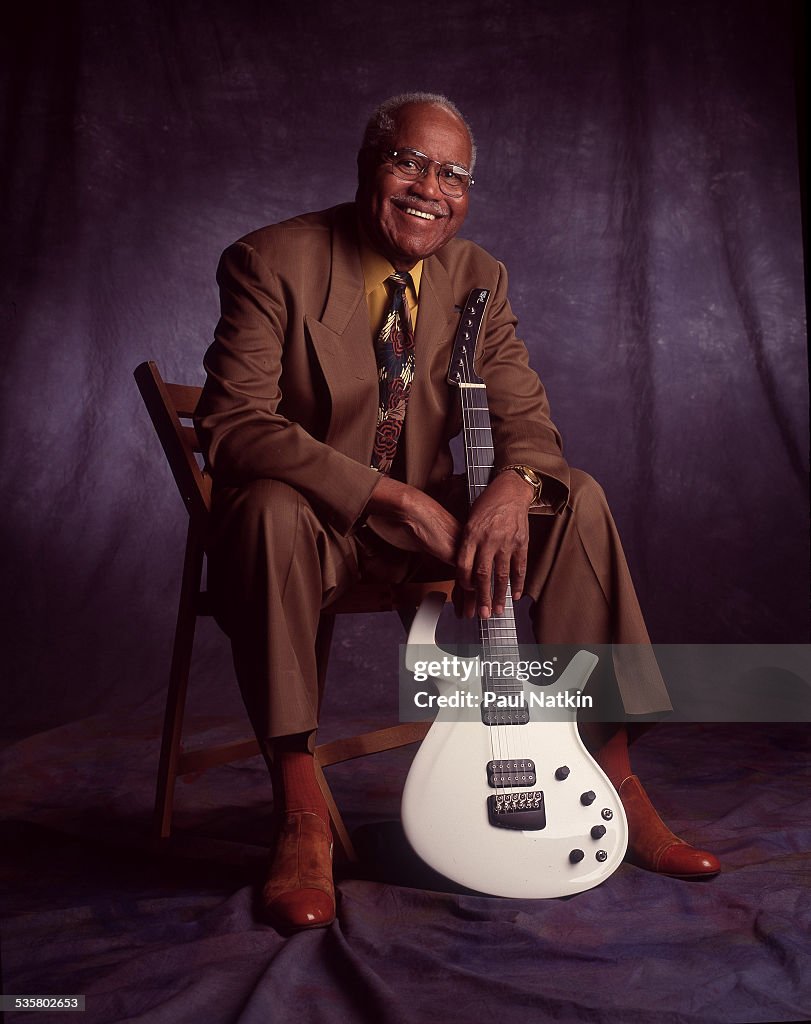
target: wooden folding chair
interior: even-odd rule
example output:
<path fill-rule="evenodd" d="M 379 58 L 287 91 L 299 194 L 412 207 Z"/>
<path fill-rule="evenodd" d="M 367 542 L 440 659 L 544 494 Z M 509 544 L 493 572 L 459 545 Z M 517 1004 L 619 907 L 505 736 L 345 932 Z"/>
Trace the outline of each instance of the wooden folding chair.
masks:
<path fill-rule="evenodd" d="M 211 480 L 198 461 L 200 446 L 191 422 L 202 388 L 164 382 L 154 361 L 141 363 L 133 372 L 142 397 L 159 438 L 189 516 L 189 521 L 159 763 L 153 826 L 155 836 L 167 839 L 171 833 L 175 785 L 177 777 L 259 754 L 257 740 L 248 739 L 185 751 L 182 740 L 183 722 L 197 616 L 211 615 L 209 596 L 202 586 L 205 552 L 204 541 L 211 500 Z M 427 734 L 427 723 L 406 723 L 319 745 L 315 752 L 317 777 L 329 808 L 335 841 L 340 851 L 351 861 L 358 859 L 322 769 L 330 765 L 417 742 Z M 454 581 L 400 584 L 358 584 L 321 615 L 316 648 L 320 686 L 324 683 L 336 614 L 354 612 L 400 611 L 413 612 L 427 592 L 441 591 L 450 596 Z"/>

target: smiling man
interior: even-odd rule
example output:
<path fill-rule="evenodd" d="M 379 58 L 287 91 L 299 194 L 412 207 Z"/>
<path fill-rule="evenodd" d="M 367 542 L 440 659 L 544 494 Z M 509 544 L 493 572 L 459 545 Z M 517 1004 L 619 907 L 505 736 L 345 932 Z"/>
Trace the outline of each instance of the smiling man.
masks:
<path fill-rule="evenodd" d="M 446 107 L 417 105 L 403 107 L 387 131 L 369 134 L 359 155 L 358 216 L 370 244 L 388 259 L 397 271 L 409 271 L 419 262 L 438 250 L 457 234 L 467 215 L 473 162 L 472 141 L 463 121 Z"/>
<path fill-rule="evenodd" d="M 335 915 L 328 813 L 316 782 L 312 754 L 319 704 L 315 643 L 320 611 L 360 578 L 400 581 L 441 562 L 457 575 L 460 613 L 485 617 L 503 611 L 508 581 L 515 599 L 528 593 L 538 642 L 644 644 L 649 641 L 605 495 L 590 477 L 566 465 L 541 384 L 515 331 L 504 267 L 474 243 L 456 238 L 468 212 L 476 154 L 471 131 L 457 108 L 444 97 L 418 92 L 390 99 L 374 111 L 359 151 L 357 201 L 258 230 L 228 248 L 220 264 L 221 317 L 205 362 L 207 378 L 196 421 L 214 483 L 208 579 L 219 622 L 230 636 L 240 689 L 272 776 L 278 835 L 262 903 L 269 919 L 285 930 L 330 924 Z M 462 427 L 457 394 L 445 381 L 461 306 L 472 288 L 488 288 L 492 294 L 479 346 L 477 369 L 487 385 L 496 457 L 491 480 L 468 514 L 460 503 L 449 443 Z M 630 856 L 643 867 L 685 877 L 718 871 L 716 858 L 677 839 L 660 821 L 629 764 L 625 729 L 591 729 L 598 760 L 620 792 L 629 818 Z M 654 663 L 616 674 L 626 712 L 640 714 L 669 709 L 667 693 Z"/>

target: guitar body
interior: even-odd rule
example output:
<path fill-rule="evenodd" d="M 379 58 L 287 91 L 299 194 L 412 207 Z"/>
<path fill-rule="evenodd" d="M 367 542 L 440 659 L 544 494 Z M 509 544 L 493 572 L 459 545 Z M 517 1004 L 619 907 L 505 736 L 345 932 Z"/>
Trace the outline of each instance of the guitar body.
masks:
<path fill-rule="evenodd" d="M 486 894 L 520 898 L 549 898 L 574 894 L 600 884 L 621 864 L 627 845 L 627 825 L 622 805 L 612 784 L 585 749 L 577 729 L 574 712 L 568 720 L 543 720 L 544 710 L 533 707 L 528 724 L 501 726 L 485 725 L 475 711 L 463 717 L 457 709 L 440 709 L 409 770 L 402 801 L 402 820 L 406 835 L 415 852 L 430 866 L 454 882 Z M 410 629 L 406 665 L 413 671 L 415 657 L 441 660 L 444 654 L 435 644 L 435 626 L 444 603 L 444 595 L 428 595 Z M 551 693 L 582 690 L 598 658 L 581 650 L 552 686 L 539 687 L 526 682 L 525 691 Z M 532 766 L 535 781 L 530 785 L 493 786 L 488 779 L 488 768 L 494 761 L 500 765 Z M 487 804 L 499 795 L 509 802 L 503 825 L 494 824 Z M 460 685 L 458 679 L 435 679 L 439 693 L 448 696 Z M 528 814 L 521 814 L 521 799 L 529 806 L 538 805 Z M 525 818 L 530 828 L 519 827 Z"/>
<path fill-rule="evenodd" d="M 480 684 L 479 707 L 461 713 L 457 708 L 441 708 L 413 762 L 403 791 L 402 818 L 405 833 L 416 853 L 435 870 L 467 888 L 492 895 L 521 898 L 548 898 L 574 894 L 599 884 L 620 865 L 627 847 L 627 825 L 622 805 L 612 785 L 582 744 L 575 720 L 576 706 L 564 720 L 557 706 L 554 717 L 532 697 L 581 692 L 598 658 L 580 650 L 554 683 L 543 687 L 521 682 L 516 670 L 520 657 L 511 594 L 508 585 L 503 612 L 479 621 L 483 657 L 473 678 Z M 495 453 L 484 380 L 475 372 L 475 352 L 490 294 L 486 289 L 473 289 L 462 309 L 447 382 L 459 388 L 470 503 L 483 493 L 493 473 Z M 444 653 L 435 644 L 435 630 L 445 596 L 433 594 L 423 601 L 409 633 L 406 667 L 415 672 L 417 659 L 443 663 Z M 434 678 L 441 697 L 457 693 L 459 678 Z"/>

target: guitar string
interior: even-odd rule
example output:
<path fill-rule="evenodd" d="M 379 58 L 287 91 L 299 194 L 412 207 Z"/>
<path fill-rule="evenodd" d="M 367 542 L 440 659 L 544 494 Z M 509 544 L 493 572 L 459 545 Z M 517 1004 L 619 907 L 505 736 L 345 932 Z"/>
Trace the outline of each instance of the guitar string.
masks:
<path fill-rule="evenodd" d="M 480 621 L 480 626 L 482 646 L 489 662 L 498 666 L 497 679 L 491 688 L 501 697 L 517 697 L 516 684 L 505 681 L 504 669 L 507 663 L 515 660 L 512 645 L 504 642 L 512 638 L 504 635 L 509 631 L 512 601 L 510 588 L 508 584 L 504 612 Z M 508 702 L 505 708 L 494 707 L 498 723 L 495 727 L 500 757 L 505 764 L 506 774 L 511 774 L 513 770 L 509 765 L 514 765 L 519 761 L 522 736 L 519 723 L 520 709 L 513 708 Z M 490 433 L 489 412 L 486 403 L 483 408 L 474 405 L 474 418 L 477 422 L 476 429 Z M 482 489 L 487 485 L 494 465 L 491 459 L 486 465 L 480 464 L 481 479 L 477 482 Z M 516 788 L 506 783 L 504 788 Z M 492 452 L 491 441 L 487 451 Z"/>
<path fill-rule="evenodd" d="M 492 457 L 486 465 L 480 461 L 479 453 L 486 450 L 489 456 L 492 452 L 492 436 L 486 440 L 486 434 L 492 434 L 486 397 L 483 408 L 476 403 L 476 392 L 484 398 L 487 391 L 478 389 L 463 389 L 463 412 L 469 412 L 468 422 L 465 426 L 466 436 L 471 436 L 472 442 L 466 449 L 470 455 L 471 477 L 469 484 L 469 493 L 471 504 L 477 495 L 472 490 L 486 487 L 493 465 Z M 496 706 L 493 711 L 497 718 L 497 724 L 489 727 L 491 734 L 490 745 L 493 759 L 515 765 L 520 760 L 514 747 L 521 737 L 514 735 L 516 729 L 520 729 L 517 719 L 521 709 L 500 709 Z M 511 590 L 508 584 L 504 614 L 485 620 L 479 619 L 481 647 L 488 660 L 501 666 L 506 657 L 503 633 L 508 624 L 508 610 L 510 620 L 513 616 Z M 471 384 L 474 380 L 467 348 L 462 348 L 467 379 Z M 504 694 L 504 685 L 501 672 L 499 672 L 499 685 L 493 688 L 499 695 Z M 471 430 L 480 431 L 484 436 L 471 435 Z M 503 724 L 499 723 L 499 717 L 503 715 Z"/>
<path fill-rule="evenodd" d="M 522 689 L 514 679 L 512 684 L 505 683 L 503 668 L 507 662 L 515 663 L 515 628 L 511 588 L 508 581 L 504 612 L 499 616 L 492 616 L 486 620 L 480 620 L 482 646 L 491 661 L 499 666 L 497 686 L 493 687 L 499 696 L 518 697 Z M 521 750 L 523 735 L 520 726 L 520 708 L 515 709 L 508 705 L 504 710 L 496 708 L 495 713 L 502 716 L 502 724 L 495 725 L 501 759 L 514 765 L 522 758 Z M 477 394 L 485 399 L 483 406 L 475 405 L 475 395 L 472 398 L 476 428 L 488 434 L 486 451 L 490 457 L 488 464 L 480 466 L 481 478 L 478 482 L 482 490 L 489 481 L 493 466 L 493 450 L 489 410 L 486 398 L 486 391 L 482 390 Z M 484 450 L 485 445 L 477 446 L 476 451 Z M 507 774 L 512 772 L 508 767 Z"/>
<path fill-rule="evenodd" d="M 484 437 L 474 437 L 474 442 L 483 441 L 472 446 L 474 454 L 473 463 L 479 473 L 475 483 L 482 491 L 486 486 L 493 468 L 492 457 L 485 465 L 478 454 L 483 451 L 492 456 L 492 436 L 485 389 L 470 392 L 469 403 L 474 423 L 473 429 L 481 432 Z M 521 737 L 515 733 L 520 727 L 516 721 L 517 715 L 511 707 L 501 709 L 497 706 L 492 710 L 496 717 L 496 725 L 488 727 L 494 730 L 495 743 L 490 745 L 497 748 L 500 761 L 515 765 L 519 758 L 515 746 Z M 494 616 L 486 620 L 479 619 L 481 644 L 488 661 L 501 667 L 508 656 L 504 650 L 503 631 L 506 624 L 506 608 L 502 616 Z M 503 673 L 499 672 L 498 683 L 489 687 L 500 696 L 506 694 Z M 511 606 L 511 594 L 509 588 L 505 604 Z M 476 401 L 479 396 L 485 399 L 483 406 L 479 406 Z M 468 374 L 471 381 L 473 377 L 468 366 Z M 510 775 L 510 767 L 505 770 Z"/>
<path fill-rule="evenodd" d="M 476 437 L 472 433 L 471 420 L 475 419 L 475 413 L 472 403 L 472 397 L 470 391 L 463 386 L 460 390 L 463 418 L 463 428 L 466 442 Z M 476 448 L 473 443 L 466 443 L 465 448 L 467 461 L 468 475 L 468 493 L 470 505 L 475 500 L 476 476 L 477 465 L 475 456 Z M 497 738 L 491 726 L 488 730 L 488 738 L 491 760 L 495 761 L 497 757 Z M 467 350 L 464 346 L 462 350 L 465 373 L 465 382 L 470 382 L 471 378 L 468 362 Z M 482 672 L 481 685 L 482 698 L 485 692 L 484 676 Z"/>
<path fill-rule="evenodd" d="M 504 613 L 479 622 L 482 647 L 490 660 L 503 668 L 508 663 L 515 665 L 518 657 L 517 643 L 511 587 L 508 581 Z M 519 774 L 518 763 L 527 759 L 525 735 L 521 728 L 520 719 L 523 708 L 509 706 L 501 711 L 497 708 L 495 713 L 503 715 L 503 724 L 494 726 L 500 758 L 513 766 L 507 769 L 507 774 Z M 491 429 L 485 389 L 477 390 L 470 395 L 469 404 L 475 424 L 474 429 L 490 435 Z M 473 460 L 482 476 L 476 482 L 482 490 L 487 485 L 493 466 L 492 458 L 485 464 L 477 461 L 479 452 L 486 450 L 489 456 L 493 452 L 492 437 L 474 437 L 473 451 L 478 456 Z M 495 688 L 499 695 L 511 696 L 516 699 L 524 695 L 523 686 L 517 676 L 512 677 L 512 683 L 505 683 L 504 672 L 500 670 L 498 684 Z M 485 399 L 483 407 L 476 404 L 477 396 Z M 532 788 L 525 786 L 514 786 L 510 788 Z M 470 380 L 472 375 L 467 367 Z"/>
<path fill-rule="evenodd" d="M 472 431 L 476 428 L 476 410 L 473 400 L 472 389 L 460 387 L 463 418 L 463 427 L 466 443 L 465 448 L 468 472 L 468 495 L 471 506 L 477 495 L 476 490 L 479 482 L 477 478 L 478 463 L 477 456 L 478 448 L 475 443 L 476 438 Z M 496 727 L 487 727 L 491 761 L 501 760 L 500 737 L 496 731 Z M 460 383 L 472 383 L 473 379 L 467 347 L 463 345 L 461 366 L 464 370 L 464 382 L 460 378 Z M 482 698 L 485 693 L 485 679 L 483 671 L 480 679 Z M 481 638 L 481 620 L 479 620 Z"/>

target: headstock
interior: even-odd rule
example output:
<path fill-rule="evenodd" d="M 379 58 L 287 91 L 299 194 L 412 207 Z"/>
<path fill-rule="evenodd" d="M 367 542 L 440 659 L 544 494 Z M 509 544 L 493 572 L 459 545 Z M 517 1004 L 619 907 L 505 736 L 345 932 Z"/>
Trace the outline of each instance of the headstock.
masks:
<path fill-rule="evenodd" d="M 457 387 L 474 386 L 484 387 L 482 379 L 475 373 L 474 360 L 479 336 L 490 293 L 488 289 L 472 289 L 463 307 L 448 371 L 447 382 Z"/>

